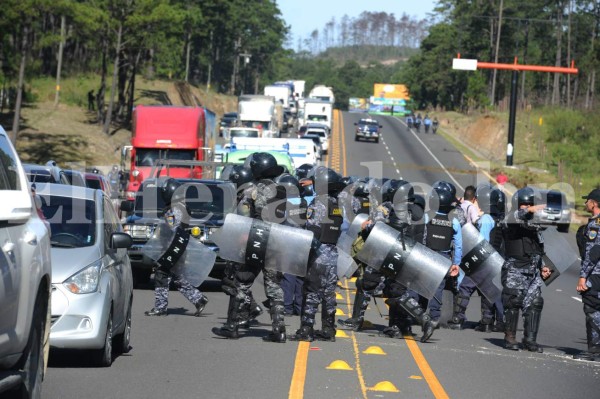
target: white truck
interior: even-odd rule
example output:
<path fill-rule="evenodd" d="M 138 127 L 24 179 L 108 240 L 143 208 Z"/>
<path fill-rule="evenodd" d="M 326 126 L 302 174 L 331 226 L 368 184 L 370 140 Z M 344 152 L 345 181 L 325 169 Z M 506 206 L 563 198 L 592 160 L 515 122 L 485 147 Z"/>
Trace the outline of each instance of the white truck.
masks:
<path fill-rule="evenodd" d="M 271 96 L 275 98 L 275 102 L 278 102 L 282 104 L 284 108 L 289 108 L 290 104 L 290 98 L 292 94 L 289 86 L 279 85 L 268 85 L 264 87 L 264 96 Z"/>
<path fill-rule="evenodd" d="M 305 86 L 306 82 L 303 80 L 293 80 L 292 82 L 294 87 L 293 96 L 296 100 L 300 99 L 305 97 Z"/>
<path fill-rule="evenodd" d="M 287 152 L 292 158 L 295 168 L 307 163 L 316 165 L 318 158 L 318 149 L 312 140 L 280 138 L 272 138 L 268 139 L 262 138 L 240 137 L 233 137 L 231 141 L 232 145 L 238 150 L 275 151 L 280 151 Z"/>
<path fill-rule="evenodd" d="M 327 126 L 330 132 L 332 127 L 333 107 L 333 103 L 327 101 L 309 98 L 305 100 L 304 105 L 304 111 L 303 116 L 304 120 L 304 124 L 311 123 L 319 123 L 323 124 Z"/>
<path fill-rule="evenodd" d="M 239 126 L 244 127 L 256 128 L 260 130 L 262 137 L 280 137 L 280 127 L 277 122 L 275 111 L 275 98 L 271 96 L 255 95 L 243 95 L 238 97 L 238 122 Z"/>
<path fill-rule="evenodd" d="M 335 103 L 335 97 L 332 88 L 322 85 L 315 85 L 310 92 L 308 97 L 312 99 L 317 99 L 332 103 Z"/>

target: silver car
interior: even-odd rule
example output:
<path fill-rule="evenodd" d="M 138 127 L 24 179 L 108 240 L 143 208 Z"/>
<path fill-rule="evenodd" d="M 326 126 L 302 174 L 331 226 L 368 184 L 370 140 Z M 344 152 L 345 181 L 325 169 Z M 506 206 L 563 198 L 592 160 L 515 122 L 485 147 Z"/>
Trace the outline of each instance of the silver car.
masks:
<path fill-rule="evenodd" d="M 91 350 L 96 364 L 100 366 L 111 366 L 114 353 L 124 353 L 129 351 L 133 289 L 132 271 L 127 251 L 133 240 L 123 230 L 109 197 L 101 190 L 73 186 L 46 184 L 38 184 L 37 191 L 42 201 L 42 210 L 51 227 L 52 285 L 52 325 L 50 335 L 50 345 L 55 348 Z"/>

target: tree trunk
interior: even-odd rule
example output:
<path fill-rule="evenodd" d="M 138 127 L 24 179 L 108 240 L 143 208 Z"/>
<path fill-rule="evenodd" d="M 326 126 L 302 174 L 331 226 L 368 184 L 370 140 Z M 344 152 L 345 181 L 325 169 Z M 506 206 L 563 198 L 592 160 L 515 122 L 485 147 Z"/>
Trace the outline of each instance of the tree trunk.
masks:
<path fill-rule="evenodd" d="M 103 37 L 102 52 L 101 80 L 100 88 L 98 89 L 97 98 L 98 125 L 103 125 L 105 118 L 104 102 L 106 89 L 107 62 L 108 44 L 107 31 Z"/>
<path fill-rule="evenodd" d="M 529 24 L 530 23 L 526 22 L 525 41 L 524 45 L 523 64 L 527 64 L 528 49 L 529 29 Z M 520 92 L 521 100 L 521 104 L 524 105 L 525 103 L 526 96 L 525 89 L 526 75 L 526 71 L 522 71 L 521 74 L 521 88 Z"/>
<path fill-rule="evenodd" d="M 122 23 L 119 23 L 119 27 L 117 35 L 117 39 L 116 52 L 113 70 L 113 78 L 111 88 L 111 90 L 107 112 L 106 119 L 104 122 L 103 133 L 107 134 L 109 133 L 112 116 L 112 112 L 114 104 L 114 97 L 118 76 L 117 77 L 119 66 L 119 59 L 121 51 L 122 27 Z"/>
<path fill-rule="evenodd" d="M 189 31 L 187 35 L 186 53 L 186 57 L 185 76 L 185 82 L 189 82 L 189 69 L 190 65 L 191 45 L 191 34 Z"/>
<path fill-rule="evenodd" d="M 502 22 L 503 6 L 503 0 L 500 0 L 498 26 L 495 49 L 494 63 L 498 63 L 498 58 L 500 42 Z M 495 104 L 496 79 L 497 77 L 497 69 L 493 69 L 492 86 L 491 95 L 490 100 L 492 105 Z"/>
<path fill-rule="evenodd" d="M 66 19 L 63 14 L 61 17 L 61 38 L 59 46 L 58 59 L 57 69 L 56 76 L 56 86 L 55 99 L 54 106 L 57 107 L 59 102 L 60 92 L 60 84 L 62 64 L 63 58 L 63 54 L 65 39 L 65 31 Z"/>
<path fill-rule="evenodd" d="M 15 109 L 14 113 L 12 131 L 10 137 L 11 141 L 16 145 L 16 141 L 18 136 L 20 125 L 20 116 L 23 94 L 23 90 L 25 70 L 26 63 L 27 49 L 27 40 L 29 33 L 29 29 L 28 22 L 23 24 L 22 35 L 23 33 L 21 48 L 21 60 L 19 70 L 19 75 L 17 89 L 17 96 L 15 104 Z"/>
<path fill-rule="evenodd" d="M 568 19 L 567 42 L 567 64 L 569 64 L 571 60 L 571 22 L 572 4 L 572 0 L 567 0 L 569 1 L 568 6 Z M 571 109 L 571 76 L 567 74 L 566 76 L 567 82 L 566 92 L 567 102 L 567 107 Z"/>
<path fill-rule="evenodd" d="M 137 66 L 139 65 L 139 61 L 141 57 L 142 52 L 140 49 L 136 55 L 136 59 L 133 65 L 129 84 L 128 91 L 127 113 L 126 116 L 126 125 L 131 126 L 133 107 L 134 109 L 135 87 L 135 82 L 137 71 Z"/>

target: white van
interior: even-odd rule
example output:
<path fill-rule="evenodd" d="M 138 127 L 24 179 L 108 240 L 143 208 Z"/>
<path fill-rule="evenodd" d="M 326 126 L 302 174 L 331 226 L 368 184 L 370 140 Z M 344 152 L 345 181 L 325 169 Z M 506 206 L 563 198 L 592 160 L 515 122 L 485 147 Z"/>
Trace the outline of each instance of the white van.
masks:
<path fill-rule="evenodd" d="M 261 138 L 239 137 L 232 137 L 232 144 L 239 150 L 251 150 L 266 151 L 271 150 L 287 152 L 292 157 L 295 167 L 308 163 L 313 165 L 317 165 L 318 155 L 318 150 L 312 141 L 299 139 L 277 138 Z"/>

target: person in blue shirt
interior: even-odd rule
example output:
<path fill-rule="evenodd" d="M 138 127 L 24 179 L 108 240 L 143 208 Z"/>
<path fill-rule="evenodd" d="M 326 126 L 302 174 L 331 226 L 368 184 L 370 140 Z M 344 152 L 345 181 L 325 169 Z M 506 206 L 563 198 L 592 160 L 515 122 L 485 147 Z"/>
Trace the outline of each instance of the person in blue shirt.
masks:
<path fill-rule="evenodd" d="M 499 253 L 503 255 L 503 245 L 502 230 L 500 224 L 504 217 L 505 211 L 505 196 L 502 191 L 488 184 L 478 186 L 475 192 L 474 204 L 479 210 L 480 216 L 473 224 L 477 227 L 482 238 L 488 241 Z M 448 328 L 462 330 L 466 318 L 465 313 L 472 295 L 478 289 L 471 278 L 465 276 L 460 283 L 459 292 L 455 299 L 454 308 L 452 317 L 448 322 Z M 493 305 L 485 296 L 481 295 L 481 319 L 475 330 L 483 332 L 504 331 L 503 314 L 504 310 L 500 297 Z"/>
<path fill-rule="evenodd" d="M 406 118 L 406 123 L 409 129 L 413 127 L 414 121 L 412 114 L 408 114 Z"/>
<path fill-rule="evenodd" d="M 429 248 L 452 260 L 452 264 L 447 275 L 453 277 L 457 276 L 459 272 L 459 268 L 462 258 L 462 242 L 461 225 L 459 221 L 451 212 L 456 208 L 453 204 L 455 199 L 449 191 L 438 186 L 433 188 L 429 196 L 429 204 L 430 212 L 425 215 L 425 231 L 423 244 Z M 429 313 L 435 328 L 439 327 L 439 321 L 441 314 L 443 291 L 446 285 L 446 278 L 443 279 L 434 296 L 429 302 Z"/>
<path fill-rule="evenodd" d="M 431 126 L 432 122 L 428 115 L 425 115 L 423 122 L 424 127 L 425 129 L 425 133 L 428 133 L 429 129 Z"/>

